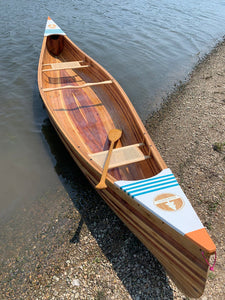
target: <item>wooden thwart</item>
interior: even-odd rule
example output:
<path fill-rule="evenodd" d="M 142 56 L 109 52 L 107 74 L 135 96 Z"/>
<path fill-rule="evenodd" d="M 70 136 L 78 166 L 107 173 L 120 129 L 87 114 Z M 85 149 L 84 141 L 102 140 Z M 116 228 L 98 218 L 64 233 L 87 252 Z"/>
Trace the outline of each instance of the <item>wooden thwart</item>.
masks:
<path fill-rule="evenodd" d="M 126 165 L 144 160 L 150 158 L 150 156 L 145 156 L 141 150 L 140 151 L 139 147 L 145 145 L 142 143 L 138 143 L 140 144 L 135 144 L 127 146 L 114 149 L 113 148 L 112 154 L 109 165 L 109 169 L 115 168 L 121 166 Z M 107 155 L 108 151 L 104 151 L 96 153 L 93 154 L 89 154 L 89 157 L 94 160 L 97 164 L 103 168 Z"/>
<path fill-rule="evenodd" d="M 68 69 L 74 69 L 90 67 L 90 65 L 81 65 L 80 63 L 84 62 L 82 61 L 74 61 L 70 62 L 65 62 L 55 63 L 45 64 L 42 66 L 48 66 L 52 67 L 48 69 L 43 69 L 42 72 L 51 71 L 61 70 Z"/>
<path fill-rule="evenodd" d="M 108 81 L 97 82 L 82 84 L 84 85 L 78 85 L 74 86 L 74 85 L 63 86 L 52 88 L 44 88 L 43 91 L 45 92 L 57 90 L 68 89 L 74 89 L 85 88 L 87 87 L 100 85 L 107 84 L 111 84 L 112 82 L 112 80 L 108 80 Z"/>

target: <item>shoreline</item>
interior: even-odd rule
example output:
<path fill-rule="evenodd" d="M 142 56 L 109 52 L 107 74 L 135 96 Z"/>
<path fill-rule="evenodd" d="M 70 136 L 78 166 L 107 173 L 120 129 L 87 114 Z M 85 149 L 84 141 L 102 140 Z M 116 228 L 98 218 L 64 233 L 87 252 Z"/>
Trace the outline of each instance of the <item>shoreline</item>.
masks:
<path fill-rule="evenodd" d="M 202 299 L 224 299 L 225 293 L 223 290 L 225 279 L 225 272 L 223 268 L 225 264 L 224 247 L 224 236 L 225 232 L 224 228 L 225 220 L 224 214 L 225 208 L 224 199 L 225 201 L 225 92 L 224 88 L 225 78 L 225 68 L 224 64 L 225 52 L 225 41 L 222 41 L 194 67 L 187 81 L 176 88 L 167 98 L 159 110 L 149 117 L 145 125 L 151 137 L 163 158 L 168 165 L 173 171 L 204 225 L 208 230 L 217 247 L 217 263 L 215 269 L 215 273 L 209 272 L 209 278 Z M 173 288 L 180 297 L 174 299 L 182 299 L 182 295 L 175 286 Z"/>
<path fill-rule="evenodd" d="M 10 242 L 3 247 L 5 258 L 1 258 L 1 299 L 119 299 L 170 299 L 187 299 L 177 288 L 167 276 L 163 268 L 151 254 L 120 221 L 91 187 L 76 166 L 70 171 L 76 174 L 70 181 L 78 184 L 78 192 L 74 195 L 66 185 L 46 194 L 34 204 L 30 211 L 25 211 L 6 223 L 1 240 Z M 195 66 L 187 81 L 176 88 L 167 98 L 160 109 L 148 118 L 145 125 L 152 139 L 166 163 L 172 170 L 203 223 L 207 228 L 217 247 L 217 261 L 214 273 L 210 271 L 205 291 L 201 299 L 224 299 L 225 263 L 224 248 L 225 218 L 223 214 L 225 207 L 225 144 L 225 93 L 224 89 L 225 75 L 225 67 L 223 63 L 225 56 L 225 40 L 219 44 Z M 72 159 L 68 158 L 68 166 L 72 165 Z M 37 223 L 31 221 L 36 218 Z M 20 224 L 22 218 L 24 223 Z"/>

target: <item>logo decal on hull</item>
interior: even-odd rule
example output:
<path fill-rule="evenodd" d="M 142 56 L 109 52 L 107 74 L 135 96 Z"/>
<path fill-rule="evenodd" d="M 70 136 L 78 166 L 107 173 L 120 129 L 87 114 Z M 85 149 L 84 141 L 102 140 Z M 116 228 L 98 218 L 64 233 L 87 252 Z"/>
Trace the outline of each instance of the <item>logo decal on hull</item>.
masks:
<path fill-rule="evenodd" d="M 56 28 L 56 25 L 54 24 L 50 24 L 49 23 L 48 28 L 52 29 Z"/>
<path fill-rule="evenodd" d="M 154 202 L 155 205 L 159 208 L 163 210 L 170 211 L 176 211 L 180 209 L 184 206 L 184 202 L 180 196 L 172 194 L 166 193 L 165 194 L 161 194 L 155 197 Z"/>

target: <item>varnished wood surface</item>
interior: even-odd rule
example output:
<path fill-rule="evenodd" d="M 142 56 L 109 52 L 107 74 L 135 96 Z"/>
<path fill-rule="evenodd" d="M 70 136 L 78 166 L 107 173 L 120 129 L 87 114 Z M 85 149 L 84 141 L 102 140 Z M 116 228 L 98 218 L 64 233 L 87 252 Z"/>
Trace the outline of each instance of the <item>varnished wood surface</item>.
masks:
<path fill-rule="evenodd" d="M 130 197 L 114 185 L 115 180 L 138 180 L 154 176 L 167 167 L 157 150 L 127 96 L 114 78 L 97 63 L 84 53 L 65 36 L 61 48 L 62 41 L 60 37 L 60 47 L 55 52 L 58 56 L 51 54 L 46 47 L 47 37 L 44 38 L 38 68 L 38 82 L 40 93 L 47 109 L 51 121 L 57 132 L 73 158 L 94 187 L 99 181 L 102 173 L 102 168 L 90 157 L 95 153 L 101 152 L 109 149 L 109 142 L 107 136 L 110 130 L 114 128 L 120 129 L 123 133 L 116 147 L 121 147 L 141 143 L 145 144 L 141 148 L 145 156 L 150 155 L 150 158 L 136 163 L 115 168 L 109 170 L 106 179 L 108 188 L 97 191 L 106 202 L 128 227 L 159 260 L 163 265 L 181 290 L 191 297 L 198 297 L 203 293 L 207 277 L 208 267 L 201 254 L 201 249 L 197 245 L 168 226 L 142 207 Z M 48 65 L 79 60 L 79 64 L 88 65 L 88 68 L 62 68 L 50 70 Z M 96 86 L 87 86 L 83 88 L 76 88 L 80 86 L 103 81 L 113 81 L 109 84 Z M 74 88 L 62 88 L 66 86 L 74 86 Z M 204 253 L 208 259 L 209 253 Z"/>
<path fill-rule="evenodd" d="M 141 122 L 129 100 L 114 78 L 110 75 L 84 53 L 73 46 L 72 42 L 66 37 L 64 48 L 59 56 L 51 55 L 45 46 L 47 38 L 45 36 L 39 67 L 39 86 L 41 94 L 46 106 L 54 121 L 76 150 L 86 157 L 90 161 L 89 154 L 108 150 L 109 144 L 107 137 L 108 132 L 113 128 L 121 129 L 124 133 L 118 146 L 126 146 L 132 143 L 138 143 L 145 142 L 144 154 L 148 155 L 150 144 L 152 156 L 151 160 L 136 164 L 111 170 L 110 174 L 115 176 L 115 180 L 120 179 L 128 180 L 145 178 L 159 172 L 161 169 L 166 167 L 149 136 L 147 134 Z M 43 70 L 48 69 L 50 64 L 55 64 L 67 61 L 79 61 L 79 64 L 90 65 L 90 67 L 85 69 L 64 69 L 42 72 Z M 100 82 L 109 82 L 113 80 L 113 83 L 99 86 L 82 88 L 77 89 L 77 87 Z M 67 86 L 74 86 L 76 89 L 63 89 Z M 101 172 L 97 165 L 95 169 Z"/>

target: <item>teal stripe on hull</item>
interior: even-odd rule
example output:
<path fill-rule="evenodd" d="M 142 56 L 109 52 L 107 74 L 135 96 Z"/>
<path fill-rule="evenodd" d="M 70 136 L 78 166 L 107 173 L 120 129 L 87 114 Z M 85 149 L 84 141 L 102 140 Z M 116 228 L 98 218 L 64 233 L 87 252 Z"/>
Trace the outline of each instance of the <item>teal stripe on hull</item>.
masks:
<path fill-rule="evenodd" d="M 136 182 L 131 183 L 120 187 L 124 188 L 129 189 L 133 187 L 141 185 L 147 183 L 164 180 L 170 179 L 174 178 L 175 180 L 175 176 L 172 174 L 167 174 L 169 175 L 160 176 L 156 178 L 150 178 Z M 162 179 L 163 178 L 165 179 Z"/>
<path fill-rule="evenodd" d="M 177 186 L 179 185 L 176 179 L 173 174 L 167 174 L 169 175 L 160 176 L 157 178 L 149 178 L 149 179 L 136 182 L 126 185 L 119 187 L 131 196 L 134 197 L 139 196 L 157 191 Z"/>
<path fill-rule="evenodd" d="M 179 185 L 177 182 L 176 184 L 168 185 L 167 185 L 163 187 L 158 188 L 146 191 L 142 191 L 141 193 L 131 194 L 132 197 L 134 197 L 150 193 L 161 190 L 177 186 L 179 186 Z M 129 192 L 128 194 L 130 194 Z"/>
<path fill-rule="evenodd" d="M 149 188 L 165 184 L 172 182 L 177 182 L 174 176 L 172 177 L 167 179 L 154 181 L 155 182 L 148 182 L 144 184 L 137 185 L 133 187 L 129 188 L 125 188 L 126 192 L 127 191 L 134 192 L 137 190 Z M 123 188 L 124 190 L 124 187 L 122 187 Z"/>
<path fill-rule="evenodd" d="M 65 34 L 60 28 L 58 29 L 46 29 L 44 34 L 45 36 L 50 35 L 65 35 Z"/>

